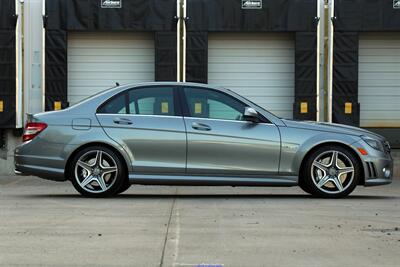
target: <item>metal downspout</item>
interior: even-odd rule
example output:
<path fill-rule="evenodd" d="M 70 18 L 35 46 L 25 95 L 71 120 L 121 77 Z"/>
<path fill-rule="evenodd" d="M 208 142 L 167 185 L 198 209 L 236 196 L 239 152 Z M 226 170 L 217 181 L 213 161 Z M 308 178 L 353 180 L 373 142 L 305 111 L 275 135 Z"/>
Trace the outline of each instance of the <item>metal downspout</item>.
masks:
<path fill-rule="evenodd" d="M 327 82 L 328 86 L 328 122 L 332 122 L 333 105 L 332 101 L 333 99 L 333 57 L 334 35 L 334 29 L 333 20 L 335 19 L 334 12 L 334 0 L 329 0 L 328 5 L 329 14 L 328 35 L 328 65 L 327 70 L 328 74 L 328 78 Z"/>

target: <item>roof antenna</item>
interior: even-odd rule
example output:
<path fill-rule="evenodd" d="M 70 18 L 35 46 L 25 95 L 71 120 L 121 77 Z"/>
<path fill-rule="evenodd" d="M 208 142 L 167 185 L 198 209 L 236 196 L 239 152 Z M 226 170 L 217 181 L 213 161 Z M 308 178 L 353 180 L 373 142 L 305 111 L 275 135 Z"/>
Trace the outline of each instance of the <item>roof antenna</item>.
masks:
<path fill-rule="evenodd" d="M 121 85 L 117 82 L 116 81 L 116 86 L 120 86 Z"/>

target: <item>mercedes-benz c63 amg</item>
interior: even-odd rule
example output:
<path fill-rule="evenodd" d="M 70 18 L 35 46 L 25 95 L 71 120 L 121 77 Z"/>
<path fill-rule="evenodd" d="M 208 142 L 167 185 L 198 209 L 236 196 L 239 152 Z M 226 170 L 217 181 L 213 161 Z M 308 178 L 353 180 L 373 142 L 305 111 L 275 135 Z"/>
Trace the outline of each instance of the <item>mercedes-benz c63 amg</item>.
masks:
<path fill-rule="evenodd" d="M 93 197 L 109 197 L 125 191 L 131 184 L 174 185 L 280 186 L 299 186 L 305 191 L 316 196 L 334 198 L 346 196 L 358 186 L 382 185 L 391 183 L 393 165 L 389 143 L 381 136 L 359 128 L 336 124 L 294 121 L 279 118 L 245 98 L 227 89 L 198 84 L 160 82 L 119 86 L 100 93 L 64 110 L 30 115 L 23 137 L 23 143 L 15 149 L 15 170 L 17 174 L 33 175 L 56 181 L 70 181 L 82 195 Z"/>

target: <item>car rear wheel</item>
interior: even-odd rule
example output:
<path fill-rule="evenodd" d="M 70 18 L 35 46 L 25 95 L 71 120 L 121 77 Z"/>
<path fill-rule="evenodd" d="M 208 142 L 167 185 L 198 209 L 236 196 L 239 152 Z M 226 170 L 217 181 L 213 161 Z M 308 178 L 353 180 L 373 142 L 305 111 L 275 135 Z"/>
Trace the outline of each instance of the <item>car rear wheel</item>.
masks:
<path fill-rule="evenodd" d="M 325 146 L 319 148 L 312 152 L 306 160 L 303 170 L 303 186 L 314 196 L 330 198 L 338 198 L 346 196 L 354 190 L 358 183 L 359 177 L 361 173 L 359 163 L 353 154 L 348 149 L 338 146 Z"/>
<path fill-rule="evenodd" d="M 306 193 L 311 194 L 311 193 L 310 189 L 306 186 L 306 184 L 302 182 L 303 183 L 299 183 L 299 187 Z"/>
<path fill-rule="evenodd" d="M 84 196 L 91 197 L 109 197 L 117 194 L 127 178 L 126 173 L 121 160 L 117 154 L 108 148 L 99 146 L 89 147 L 79 151 L 72 161 L 69 169 L 71 180 L 76 190 Z"/>

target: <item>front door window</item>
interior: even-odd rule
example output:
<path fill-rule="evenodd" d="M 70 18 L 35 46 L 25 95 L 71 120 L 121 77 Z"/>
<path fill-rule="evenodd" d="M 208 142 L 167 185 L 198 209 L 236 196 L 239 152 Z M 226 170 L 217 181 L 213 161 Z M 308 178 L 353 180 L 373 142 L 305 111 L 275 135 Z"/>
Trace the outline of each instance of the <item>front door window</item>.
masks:
<path fill-rule="evenodd" d="M 184 90 L 188 107 L 189 116 L 197 118 L 204 118 L 226 120 L 233 120 L 240 121 L 244 120 L 243 115 L 245 109 L 245 105 L 232 97 L 223 93 L 212 90 L 210 90 L 199 88 L 185 88 Z"/>

